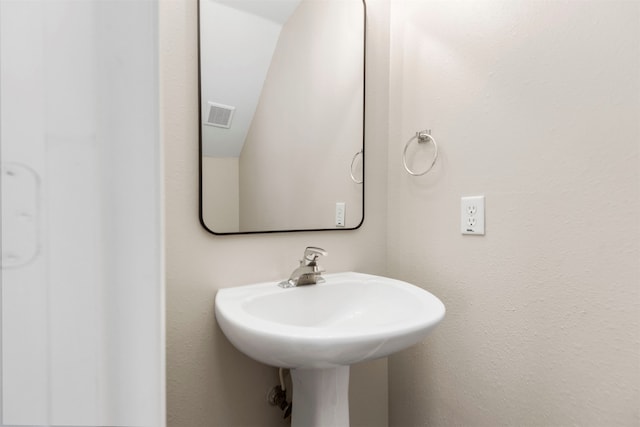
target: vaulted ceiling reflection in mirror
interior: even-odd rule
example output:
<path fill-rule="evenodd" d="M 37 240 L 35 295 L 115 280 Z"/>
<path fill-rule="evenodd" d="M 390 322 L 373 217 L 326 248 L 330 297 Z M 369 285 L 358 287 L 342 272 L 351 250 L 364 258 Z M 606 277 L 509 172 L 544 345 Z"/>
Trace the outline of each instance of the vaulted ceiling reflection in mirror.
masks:
<path fill-rule="evenodd" d="M 199 0 L 201 156 L 201 223 L 210 231 L 218 234 L 358 228 L 363 218 L 363 156 L 354 156 L 363 149 L 364 88 L 364 5 L 360 0 Z M 345 205 L 344 221 L 336 220 L 336 206 Z"/>

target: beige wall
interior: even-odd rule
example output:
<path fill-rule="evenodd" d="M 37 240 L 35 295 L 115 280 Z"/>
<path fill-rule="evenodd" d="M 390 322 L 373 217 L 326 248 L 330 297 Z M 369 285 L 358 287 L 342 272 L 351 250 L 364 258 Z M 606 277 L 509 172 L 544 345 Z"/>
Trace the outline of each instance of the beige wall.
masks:
<path fill-rule="evenodd" d="M 237 231 L 239 227 L 239 159 L 235 157 L 208 157 L 202 156 L 202 216 L 207 227 L 217 232 Z"/>
<path fill-rule="evenodd" d="M 431 289 L 448 306 L 445 320 L 424 343 L 389 359 L 390 424 L 396 426 L 561 426 L 639 426 L 640 336 L 640 222 L 639 130 L 640 112 L 640 2 L 529 2 L 496 0 L 473 2 L 440 1 L 408 2 L 403 16 L 400 2 L 392 4 L 392 60 L 390 100 L 388 274 Z M 400 156 L 404 142 L 418 129 L 431 128 L 442 152 L 435 171 L 421 178 L 410 178 L 402 169 Z M 486 194 L 486 236 L 462 236 L 459 231 L 460 196 Z"/>
<path fill-rule="evenodd" d="M 162 119 L 166 162 L 165 166 L 167 289 L 167 386 L 168 427 L 209 426 L 282 426 L 281 413 L 265 404 L 266 391 L 278 380 L 276 370 L 250 360 L 233 348 L 216 326 L 213 307 L 216 289 L 267 280 L 278 280 L 287 276 L 296 265 L 306 245 L 316 245 L 327 249 L 330 255 L 322 262 L 327 271 L 356 271 L 385 274 L 386 238 L 383 230 L 386 226 L 386 123 L 388 99 L 387 31 L 384 22 L 384 5 L 371 1 L 371 45 L 368 52 L 370 60 L 368 93 L 366 223 L 357 231 L 237 236 L 215 236 L 206 232 L 198 223 L 198 132 L 196 52 L 196 2 L 192 0 L 160 0 L 160 52 Z M 353 368 L 351 393 L 353 426 L 385 426 L 387 422 L 386 359 Z"/>
<path fill-rule="evenodd" d="M 400 3 L 392 3 L 391 76 L 385 63 L 387 44 L 383 4 L 369 1 L 366 222 L 359 231 L 217 237 L 205 233 L 197 221 L 197 103 L 194 1 L 161 0 L 161 62 L 166 160 L 168 404 L 168 426 L 281 426 L 280 414 L 263 404 L 265 391 L 275 382 L 275 371 L 245 358 L 228 343 L 214 323 L 213 300 L 217 288 L 286 277 L 305 244 L 321 245 L 331 252 L 324 264 L 328 271 L 354 270 L 389 275 L 422 285 L 443 299 L 448 311 L 444 321 L 425 342 L 389 359 L 389 424 L 402 427 L 423 425 L 622 426 L 639 425 L 640 229 L 634 218 L 640 215 L 639 117 L 640 113 L 639 2 L 412 2 L 404 15 Z M 386 421 L 384 363 L 353 370 L 354 425 L 374 425 Z M 404 142 L 417 130 L 429 127 L 441 146 L 441 157 L 433 173 L 412 179 L 402 169 L 400 156 Z M 459 235 L 459 197 L 485 193 L 487 200 L 487 234 L 483 237 Z"/>
<path fill-rule="evenodd" d="M 335 202 L 346 203 L 345 227 L 353 229 L 362 221 L 362 186 L 352 181 L 350 174 L 351 159 L 362 148 L 363 69 L 362 46 L 362 4 L 358 2 L 303 0 L 282 29 L 256 111 L 244 145 L 240 161 L 240 230 L 253 230 L 335 228 Z M 283 228 L 283 219 L 288 226 Z"/>

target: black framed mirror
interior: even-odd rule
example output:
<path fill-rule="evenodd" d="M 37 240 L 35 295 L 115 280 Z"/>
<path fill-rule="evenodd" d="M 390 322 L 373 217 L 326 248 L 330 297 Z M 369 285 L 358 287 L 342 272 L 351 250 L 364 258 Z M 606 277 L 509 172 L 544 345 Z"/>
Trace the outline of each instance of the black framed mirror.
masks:
<path fill-rule="evenodd" d="M 215 234 L 239 234 L 295 231 L 352 230 L 360 227 L 364 219 L 364 119 L 366 10 L 363 0 L 198 0 L 200 192 L 200 221 L 207 230 Z"/>

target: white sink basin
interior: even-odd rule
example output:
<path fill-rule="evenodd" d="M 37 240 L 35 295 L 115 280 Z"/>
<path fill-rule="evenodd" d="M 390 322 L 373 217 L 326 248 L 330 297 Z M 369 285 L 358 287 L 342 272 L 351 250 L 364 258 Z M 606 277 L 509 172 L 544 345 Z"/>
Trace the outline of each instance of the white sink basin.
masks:
<path fill-rule="evenodd" d="M 218 291 L 215 302 L 216 318 L 225 335 L 243 353 L 268 365 L 290 368 L 324 368 L 348 365 L 389 355 L 419 342 L 444 316 L 445 308 L 441 301 L 429 292 L 408 283 L 383 277 L 350 272 L 325 275 L 325 283 L 283 289 L 273 282 L 223 289 Z"/>
<path fill-rule="evenodd" d="M 427 291 L 405 282 L 378 276 L 349 272 L 325 275 L 325 283 L 284 289 L 273 282 L 222 289 L 216 295 L 215 310 L 218 323 L 226 336 L 243 353 L 263 363 L 277 367 L 291 368 L 293 387 L 292 427 L 349 426 L 348 397 L 349 364 L 382 357 L 416 344 L 444 317 L 445 307 L 439 299 Z"/>

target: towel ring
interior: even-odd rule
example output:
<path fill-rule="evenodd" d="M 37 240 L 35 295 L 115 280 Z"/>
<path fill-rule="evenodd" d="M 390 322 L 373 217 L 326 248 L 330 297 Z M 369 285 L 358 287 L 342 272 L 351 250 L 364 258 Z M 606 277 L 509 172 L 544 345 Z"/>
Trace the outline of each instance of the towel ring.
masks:
<path fill-rule="evenodd" d="M 358 156 L 363 154 L 363 150 L 362 149 L 356 153 L 353 157 L 352 162 L 351 160 L 350 173 L 351 179 L 357 184 L 361 184 L 363 183 L 363 179 L 359 181 L 360 180 L 357 180 L 353 173 L 354 165 L 355 161 Z"/>
<path fill-rule="evenodd" d="M 405 170 L 412 176 L 421 176 L 425 174 L 431 170 L 435 164 L 438 156 L 438 146 L 434 138 L 430 134 L 430 130 L 426 130 L 424 131 L 416 132 L 415 136 L 408 140 L 404 148 L 402 159 Z M 414 139 L 417 139 L 418 143 L 432 142 L 434 146 L 434 156 L 432 161 L 429 167 L 425 170 L 421 172 L 415 172 L 410 169 L 407 164 L 406 158 L 407 150 L 409 146 Z"/>

